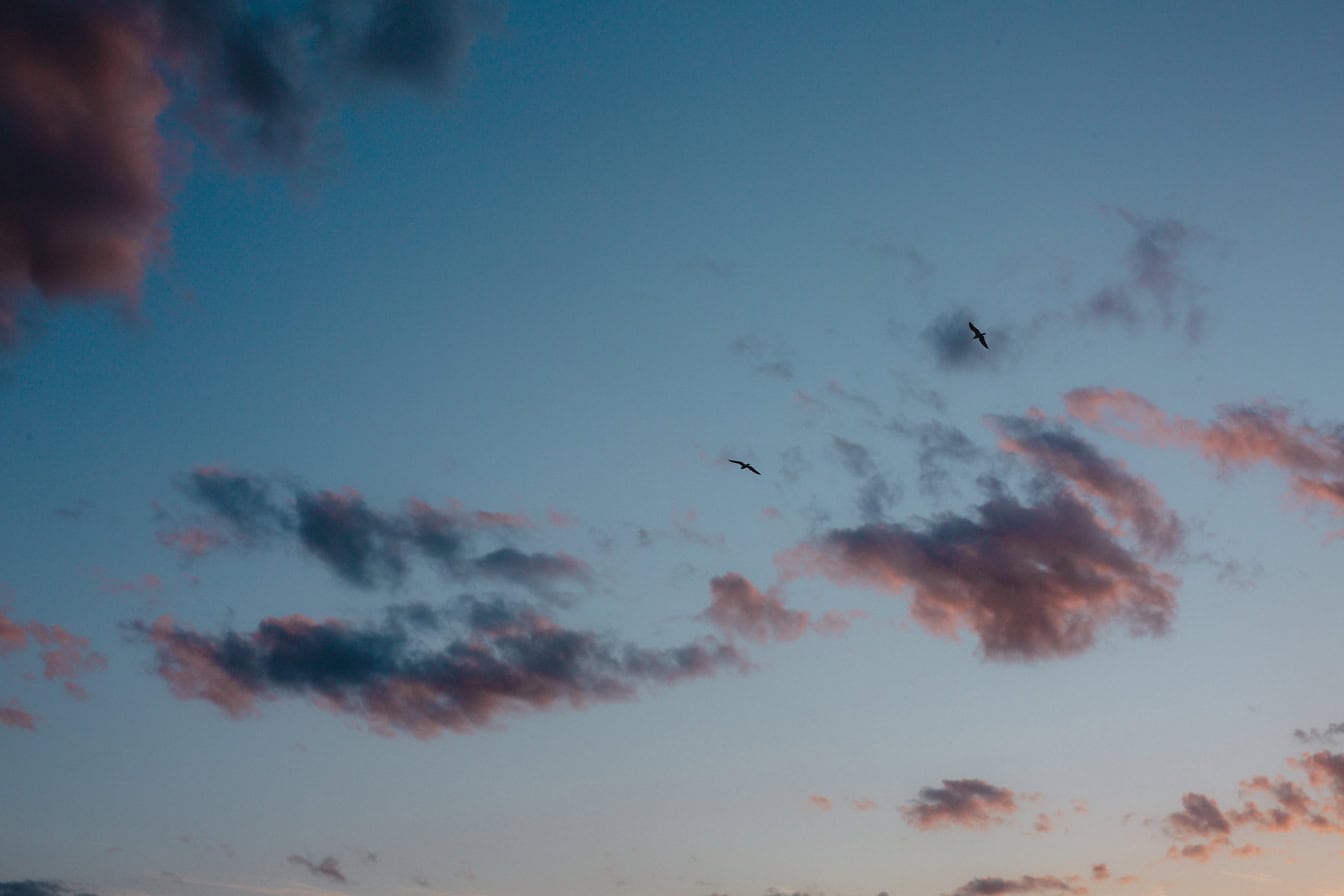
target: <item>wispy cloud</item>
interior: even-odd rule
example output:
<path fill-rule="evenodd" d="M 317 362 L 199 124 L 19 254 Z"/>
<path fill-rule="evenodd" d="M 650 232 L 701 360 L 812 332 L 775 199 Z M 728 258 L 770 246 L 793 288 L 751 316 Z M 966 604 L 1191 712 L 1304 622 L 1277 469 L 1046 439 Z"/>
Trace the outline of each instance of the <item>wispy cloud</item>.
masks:
<path fill-rule="evenodd" d="M 584 561 L 564 553 L 526 552 L 509 543 L 483 553 L 473 553 L 473 544 L 482 535 L 503 539 L 531 526 L 529 519 L 518 514 L 465 510 L 453 501 L 443 510 L 413 497 L 398 511 L 377 511 L 355 491 L 315 491 L 290 484 L 282 488 L 259 476 L 216 468 L 198 468 L 178 481 L 183 493 L 211 514 L 211 524 L 229 529 L 228 543 L 259 545 L 278 540 L 297 545 L 349 584 L 366 589 L 398 586 L 408 576 L 411 557 L 419 555 L 448 577 L 458 580 L 491 580 L 519 585 L 542 597 L 554 598 L 558 587 L 589 584 L 590 570 Z"/>
<path fill-rule="evenodd" d="M 1191 342 L 1197 342 L 1203 334 L 1207 317 L 1205 309 L 1194 301 L 1197 288 L 1185 265 L 1185 258 L 1190 248 L 1206 237 L 1197 229 L 1173 217 L 1148 217 L 1120 207 L 1103 206 L 1103 212 L 1113 215 L 1129 226 L 1132 238 L 1123 255 L 1125 275 L 1121 280 L 1102 286 L 1075 313 L 1076 319 L 1085 322 L 1118 323 L 1136 332 L 1146 320 L 1149 308 L 1155 308 L 1160 326 L 1169 330 L 1179 325 Z"/>
<path fill-rule="evenodd" d="M 302 866 L 315 876 L 323 877 L 338 883 L 345 884 L 349 882 L 341 869 L 337 858 L 333 856 L 327 856 L 316 863 L 305 857 L 298 855 L 291 855 L 287 858 L 289 863 Z"/>
<path fill-rule="evenodd" d="M 1106 432 L 1146 445 L 1178 447 L 1197 451 L 1223 475 L 1262 462 L 1289 472 L 1293 494 L 1306 503 L 1323 505 L 1337 516 L 1344 516 L 1344 423 L 1318 425 L 1296 419 L 1291 409 L 1266 402 L 1220 405 L 1213 420 L 1205 425 L 1192 419 L 1169 415 L 1148 400 L 1130 391 L 1094 387 L 1073 390 L 1064 396 L 1067 411 L 1077 419 Z"/>

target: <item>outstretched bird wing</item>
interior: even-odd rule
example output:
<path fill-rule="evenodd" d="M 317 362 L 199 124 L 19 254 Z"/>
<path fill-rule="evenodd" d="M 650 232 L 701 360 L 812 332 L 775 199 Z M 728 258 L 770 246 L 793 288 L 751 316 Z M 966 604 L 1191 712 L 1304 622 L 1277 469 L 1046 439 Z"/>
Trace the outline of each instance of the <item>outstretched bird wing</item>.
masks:
<path fill-rule="evenodd" d="M 737 464 L 740 468 L 744 469 L 749 465 L 744 462 L 732 459 L 728 459 L 729 462 Z"/>
<path fill-rule="evenodd" d="M 743 469 L 749 470 L 757 475 L 763 475 L 755 467 L 750 464 L 744 464 Z"/>
<path fill-rule="evenodd" d="M 988 347 L 984 333 L 978 333 L 975 338 L 978 341 L 987 349 Z"/>

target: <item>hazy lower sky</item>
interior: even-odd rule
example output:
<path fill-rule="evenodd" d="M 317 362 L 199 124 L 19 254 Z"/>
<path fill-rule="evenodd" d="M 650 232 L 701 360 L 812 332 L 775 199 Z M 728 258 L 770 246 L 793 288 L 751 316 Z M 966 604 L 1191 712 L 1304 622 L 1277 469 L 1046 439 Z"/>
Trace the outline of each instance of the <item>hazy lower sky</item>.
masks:
<path fill-rule="evenodd" d="M 1344 511 L 1344 421 L 1337 380 L 1344 283 L 1344 6 L 1322 3 L 497 3 L 459 0 L 3 0 L 0 20 L 0 896 L 330 896 L 793 896 L 1339 896 L 1344 893 L 1344 708 L 1338 699 Z"/>

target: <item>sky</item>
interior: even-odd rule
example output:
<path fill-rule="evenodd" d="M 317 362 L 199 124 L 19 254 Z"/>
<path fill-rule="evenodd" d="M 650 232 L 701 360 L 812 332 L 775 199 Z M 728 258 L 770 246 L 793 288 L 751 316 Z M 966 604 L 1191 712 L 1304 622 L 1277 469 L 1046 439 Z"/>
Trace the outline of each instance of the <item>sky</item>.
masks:
<path fill-rule="evenodd" d="M 1344 892 L 1344 707 L 1339 704 L 1339 567 L 1344 545 L 1344 418 L 1333 373 L 1344 316 L 1344 73 L 1337 50 L 1344 9 L 1329 3 L 551 3 L 423 0 L 6 0 L 0 11 L 0 768 L 0 896 L 541 896 L 603 894 L 654 896 L 1341 896 Z"/>

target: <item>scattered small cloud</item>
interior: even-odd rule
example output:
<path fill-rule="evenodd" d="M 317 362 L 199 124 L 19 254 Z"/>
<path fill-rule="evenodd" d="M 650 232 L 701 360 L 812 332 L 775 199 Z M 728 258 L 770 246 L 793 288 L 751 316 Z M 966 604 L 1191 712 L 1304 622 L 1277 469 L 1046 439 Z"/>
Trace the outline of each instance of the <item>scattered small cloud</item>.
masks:
<path fill-rule="evenodd" d="M 925 830 L 957 826 L 974 829 L 982 829 L 1006 822 L 1017 809 L 1014 791 L 992 785 L 980 779 L 966 779 L 950 780 L 945 779 L 940 787 L 927 787 L 920 790 L 916 800 L 901 809 L 909 825 Z"/>
<path fill-rule="evenodd" d="M 322 877 L 337 883 L 347 884 L 348 880 L 340 868 L 338 859 L 332 856 L 328 856 L 315 863 L 307 858 L 299 855 L 289 855 L 288 862 L 305 868 L 311 873 L 316 876 Z"/>

